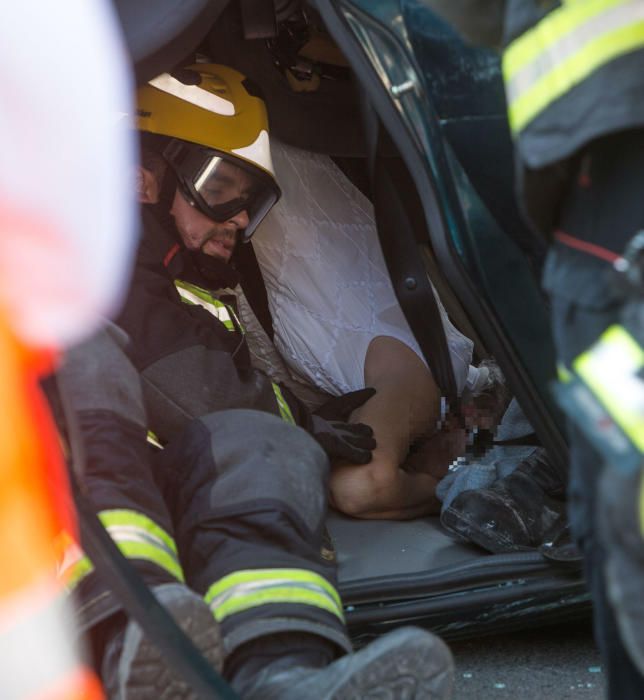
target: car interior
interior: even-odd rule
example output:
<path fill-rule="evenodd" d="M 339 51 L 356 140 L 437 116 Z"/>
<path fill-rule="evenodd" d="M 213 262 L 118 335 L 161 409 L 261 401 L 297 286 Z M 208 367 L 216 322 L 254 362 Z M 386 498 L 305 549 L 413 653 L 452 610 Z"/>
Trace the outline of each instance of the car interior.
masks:
<path fill-rule="evenodd" d="M 316 7 L 300 2 L 183 2 L 186 20 L 180 28 L 146 37 L 135 14 L 145 13 L 147 3 L 116 3 L 130 44 L 139 26 L 138 52 L 132 50 L 138 81 L 148 80 L 161 70 L 202 59 L 235 67 L 257 85 L 268 107 L 271 135 L 293 146 L 330 155 L 347 177 L 374 202 L 379 236 L 394 288 L 422 350 L 435 356 L 430 366 L 447 394 L 454 389 L 442 333 L 432 315 L 430 278 L 455 325 L 475 342 L 475 359 L 495 356 L 535 431 L 505 448 L 507 456 L 525 444 L 544 444 L 556 461 L 567 459 L 557 411 L 546 390 L 554 365 L 545 304 L 537 282 L 545 246 L 523 225 L 514 203 L 512 155 L 496 58 L 486 51 L 464 47 L 438 20 L 429 18 L 422 2 L 405 2 L 407 37 L 432 93 L 425 134 L 416 135 L 432 153 L 421 173 L 404 144 L 415 135 L 406 120 L 412 110 L 379 110 L 378 71 L 362 72 L 370 41 L 377 54 L 379 42 L 391 41 L 357 5 L 342 20 L 331 2 L 317 2 Z M 350 628 L 358 642 L 403 621 L 429 625 L 448 638 L 494 629 L 516 627 L 587 614 L 588 602 L 577 567 L 562 566 L 533 551 L 495 555 L 448 535 L 435 516 L 397 522 L 353 519 L 331 511 L 327 524 L 337 552 L 339 583 Z M 269 336 L 273 331 L 264 286 L 250 243 L 236 256 L 246 295 Z M 418 283 L 413 295 L 404 283 L 412 276 Z M 360 53 L 357 26 L 365 32 Z M 174 21 L 168 12 L 167 27 Z"/>

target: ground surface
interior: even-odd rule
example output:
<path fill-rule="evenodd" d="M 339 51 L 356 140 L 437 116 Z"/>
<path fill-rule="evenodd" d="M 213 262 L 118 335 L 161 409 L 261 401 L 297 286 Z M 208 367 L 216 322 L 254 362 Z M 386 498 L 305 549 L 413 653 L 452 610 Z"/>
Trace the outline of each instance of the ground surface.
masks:
<path fill-rule="evenodd" d="M 605 679 L 598 654 L 594 645 L 589 624 L 578 623 L 573 625 L 509 634 L 504 636 L 449 643 L 456 661 L 455 688 L 453 700 L 479 700 L 509 698 L 513 700 L 600 700 L 604 697 Z"/>

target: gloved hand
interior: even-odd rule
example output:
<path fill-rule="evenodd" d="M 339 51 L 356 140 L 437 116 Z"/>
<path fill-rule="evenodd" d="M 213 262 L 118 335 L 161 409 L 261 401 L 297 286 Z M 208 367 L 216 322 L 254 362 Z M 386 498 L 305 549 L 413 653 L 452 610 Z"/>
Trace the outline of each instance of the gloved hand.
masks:
<path fill-rule="evenodd" d="M 339 421 L 328 421 L 319 415 L 312 414 L 311 419 L 311 425 L 309 431 L 315 439 L 322 447 L 330 458 L 346 460 L 355 464 L 366 464 L 371 461 L 372 451 L 376 446 L 376 442 L 373 436 L 373 430 L 367 425 L 360 423 L 347 423 Z"/>
<path fill-rule="evenodd" d="M 339 421 L 346 421 L 354 410 L 360 407 L 376 394 L 376 389 L 369 387 L 363 389 L 346 393 L 337 397 L 334 397 L 326 402 L 319 408 L 313 412 L 313 414 L 330 421 L 334 420 Z"/>
<path fill-rule="evenodd" d="M 334 397 L 325 403 L 312 414 L 311 419 L 312 424 L 310 431 L 313 436 L 331 458 L 347 460 L 355 464 L 365 464 L 371 461 L 372 456 L 371 451 L 376 447 L 376 442 L 373 436 L 373 430 L 365 424 L 346 422 L 352 412 L 375 395 L 376 390 L 372 388 L 366 388 Z"/>
<path fill-rule="evenodd" d="M 329 400 L 313 413 L 309 413 L 303 403 L 290 391 L 284 386 L 279 386 L 295 418 L 296 424 L 302 427 L 310 433 L 331 459 L 341 459 L 356 464 L 365 464 L 371 461 L 372 451 L 377 445 L 373 435 L 373 430 L 365 424 L 345 422 L 351 413 L 377 393 L 372 387 L 351 392 Z"/>

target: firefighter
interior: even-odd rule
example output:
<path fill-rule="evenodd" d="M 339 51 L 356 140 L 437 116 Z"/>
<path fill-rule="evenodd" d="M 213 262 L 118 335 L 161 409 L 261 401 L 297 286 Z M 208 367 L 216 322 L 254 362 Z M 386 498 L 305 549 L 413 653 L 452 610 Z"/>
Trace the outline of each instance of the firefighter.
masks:
<path fill-rule="evenodd" d="M 138 91 L 138 127 L 141 131 L 142 162 L 137 179 L 138 196 L 142 205 L 143 237 L 130 289 L 118 323 L 131 337 L 130 356 L 142 376 L 144 394 L 152 428 L 163 443 L 177 433 L 191 417 L 226 408 L 250 408 L 269 411 L 308 429 L 331 456 L 361 464 L 370 460 L 374 442 L 371 429 L 363 425 L 351 425 L 326 419 L 342 419 L 374 393 L 365 391 L 337 398 L 313 416 L 291 392 L 251 366 L 251 358 L 232 292 L 241 279 L 231 260 L 236 247 L 249 240 L 257 225 L 281 195 L 274 178 L 268 142 L 268 127 L 264 103 L 239 73 L 223 66 L 200 64 L 158 77 Z"/>
<path fill-rule="evenodd" d="M 270 174 L 263 104 L 249 92 L 240 75 L 221 67 L 199 65 L 177 77 L 164 76 L 139 94 L 139 126 L 161 133 L 143 138 L 143 160 L 137 183 L 143 206 L 144 236 L 126 304 L 118 323 L 70 353 L 58 376 L 68 403 L 74 407 L 86 457 L 83 483 L 111 537 L 213 665 L 220 668 L 243 698 L 340 697 L 350 688 L 362 698 L 386 688 L 405 687 L 413 697 L 446 697 L 451 680 L 451 662 L 448 649 L 433 636 L 411 627 L 386 636 L 353 656 L 335 583 L 335 568 L 321 553 L 329 463 L 325 452 L 369 460 L 372 438 L 364 426 L 353 427 L 309 414 L 294 398 L 252 368 L 234 305 L 217 292 L 236 283 L 235 271 L 228 263 L 234 246 L 251 232 L 279 194 Z M 82 625 L 90 634 L 103 681 L 111 697 L 192 697 L 188 688 L 169 671 L 153 645 L 134 622 L 127 620 L 78 544 L 69 543 L 62 569 L 78 601 Z M 355 399 L 342 397 L 327 410 L 342 413 Z M 164 447 L 153 452 L 145 438 L 150 427 Z"/>
<path fill-rule="evenodd" d="M 480 2 L 473 0 L 432 0 L 430 5 L 475 43 L 504 44 L 503 67 L 511 129 L 515 143 L 521 203 L 531 224 L 552 241 L 544 269 L 543 284 L 550 297 L 553 334 L 563 374 L 571 370 L 577 358 L 613 324 L 620 324 L 625 302 L 612 280 L 612 266 L 622 259 L 630 241 L 644 225 L 644 211 L 638 189 L 644 166 L 644 70 L 643 0 L 566 0 L 543 3 L 536 0 Z M 596 637 L 607 669 L 610 698 L 641 698 L 644 680 L 627 651 L 616 625 L 615 612 L 607 601 L 605 577 L 606 552 L 598 537 L 596 512 L 603 458 L 577 425 L 569 425 L 570 475 L 557 474 L 548 463 L 536 467 L 530 488 L 546 496 L 557 493 L 568 481 L 568 510 L 573 533 L 584 555 L 586 575 L 593 599 Z M 512 487 L 503 490 L 508 512 L 515 520 L 517 529 L 522 527 L 522 493 L 512 493 Z"/>
<path fill-rule="evenodd" d="M 88 341 L 69 351 L 58 375 L 64 405 L 73 406 L 77 435 L 81 437 L 85 456 L 82 483 L 112 539 L 198 647 L 243 698 L 326 698 L 379 696 L 384 691 L 416 698 L 448 698 L 453 667 L 449 650 L 437 637 L 411 626 L 390 633 L 353 655 L 335 582 L 335 566 L 321 555 L 329 461 L 320 446 L 303 430 L 267 412 L 242 409 L 214 412 L 191 422 L 162 450 L 150 450 L 139 376 L 121 348 L 128 341 L 120 328 L 109 326 Z M 98 669 L 109 698 L 194 698 L 184 681 L 175 677 L 154 645 L 135 622 L 125 618 L 117 601 L 76 542 L 68 544 L 60 571 L 76 599 L 81 628 L 89 632 Z M 66 438 L 75 443 L 67 421 Z"/>

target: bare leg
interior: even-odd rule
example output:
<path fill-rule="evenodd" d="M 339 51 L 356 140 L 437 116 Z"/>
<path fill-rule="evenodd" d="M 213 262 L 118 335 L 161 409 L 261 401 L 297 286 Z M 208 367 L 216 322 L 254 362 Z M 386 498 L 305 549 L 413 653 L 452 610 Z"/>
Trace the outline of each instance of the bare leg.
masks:
<path fill-rule="evenodd" d="M 435 496 L 435 489 L 438 479 L 431 469 L 409 471 L 402 468 L 411 443 L 420 436 L 431 434 L 437 423 L 440 407 L 440 392 L 430 372 L 414 351 L 398 340 L 387 336 L 378 336 L 370 343 L 365 360 L 365 385 L 374 387 L 377 391 L 375 396 L 353 413 L 352 420 L 366 423 L 373 428 L 377 442 L 372 461 L 366 465 L 339 464 L 333 467 L 330 484 L 332 505 L 346 514 L 362 518 L 405 519 L 438 512 L 440 505 Z"/>

